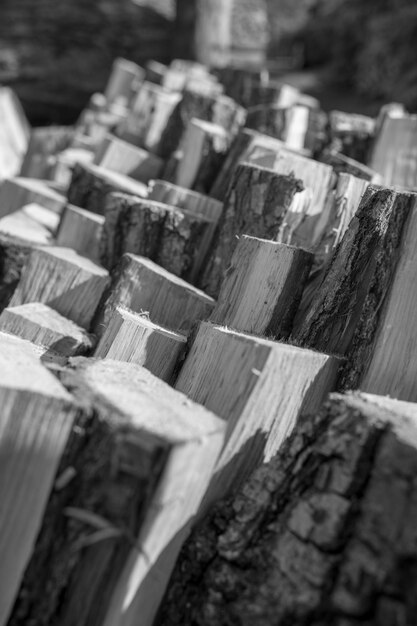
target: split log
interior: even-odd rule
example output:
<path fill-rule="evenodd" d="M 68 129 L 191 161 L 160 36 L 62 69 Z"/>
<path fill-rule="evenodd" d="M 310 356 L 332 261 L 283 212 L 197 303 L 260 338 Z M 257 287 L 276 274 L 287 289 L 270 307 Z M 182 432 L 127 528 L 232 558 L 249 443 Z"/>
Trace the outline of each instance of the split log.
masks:
<path fill-rule="evenodd" d="M 163 203 L 180 208 L 194 215 L 199 216 L 215 223 L 219 221 L 223 208 L 223 203 L 208 196 L 202 194 L 173 184 L 164 180 L 155 180 L 150 183 L 148 190 L 148 199 Z"/>
<path fill-rule="evenodd" d="M 100 244 L 104 222 L 104 216 L 67 204 L 63 213 L 56 237 L 56 246 L 71 248 L 81 255 L 89 258 L 95 262 L 99 262 L 100 256 Z"/>
<path fill-rule="evenodd" d="M 0 88 L 0 181 L 5 178 L 9 178 L 17 175 L 21 168 L 24 156 L 27 150 L 30 136 L 30 127 L 22 106 L 16 94 L 11 88 L 2 86 Z"/>
<path fill-rule="evenodd" d="M 245 110 L 230 98 L 222 95 L 215 97 L 196 91 L 187 88 L 182 94 L 182 97 L 172 112 L 161 138 L 158 154 L 163 158 L 167 159 L 177 150 L 189 122 L 194 118 L 220 125 L 232 134 L 236 134 L 245 121 Z"/>
<path fill-rule="evenodd" d="M 231 331 L 202 321 L 177 380 L 175 387 L 193 400 L 202 404 L 227 422 L 226 442 L 218 461 L 205 501 L 204 508 L 239 487 L 257 465 L 272 458 L 292 431 L 300 413 L 306 409 L 318 409 L 327 393 L 334 388 L 341 361 L 335 357 Z"/>
<path fill-rule="evenodd" d="M 330 130 L 330 144 L 331 148 L 346 155 L 351 158 L 362 163 L 367 163 L 370 149 L 375 134 L 376 124 L 373 118 L 361 115 L 347 113 L 339 111 L 333 111 L 329 114 Z"/>
<path fill-rule="evenodd" d="M 301 249 L 244 235 L 240 238 L 222 283 L 217 304 L 209 321 L 237 330 L 276 339 L 286 338 L 290 333 L 294 317 L 306 283 L 313 260 L 313 255 Z"/>
<path fill-rule="evenodd" d="M 334 150 L 326 149 L 320 156 L 320 161 L 329 165 L 334 169 L 335 173 L 339 175 L 340 173 L 349 174 L 375 184 L 382 184 L 382 177 L 369 167 Z"/>
<path fill-rule="evenodd" d="M 161 151 L 161 145 L 164 140 L 163 138 L 165 129 L 172 114 L 181 98 L 181 93 L 173 92 L 152 83 L 144 82 L 137 95 L 130 111 L 125 119 L 121 121 L 118 126 L 115 134 L 122 139 L 157 154 Z"/>
<path fill-rule="evenodd" d="M 88 330 L 102 295 L 109 281 L 108 272 L 88 259 L 80 256 L 74 251 L 68 248 L 50 247 L 49 248 L 32 250 L 25 266 L 22 271 L 19 282 L 10 302 L 10 308 L 32 302 L 40 302 L 48 305 L 59 313 Z"/>
<path fill-rule="evenodd" d="M 145 316 L 117 306 L 96 349 L 94 356 L 98 358 L 104 358 L 135 363 L 144 367 L 157 377 L 169 383 L 172 379 L 175 367 L 184 349 L 187 337 L 164 328 L 153 323 Z"/>
<path fill-rule="evenodd" d="M 416 196 L 389 189 L 382 189 L 369 186 L 340 244 L 336 249 L 308 312 L 293 333 L 293 340 L 299 345 L 346 356 L 346 363 L 340 383 L 341 388 L 353 389 L 357 388 L 366 364 L 372 354 L 375 336 L 378 327 L 384 301 L 391 287 L 401 254 L 403 235 L 410 215 L 415 212 Z"/>
<path fill-rule="evenodd" d="M 249 625 L 290 624 L 294 626 L 327 624 L 333 626 L 360 624 L 370 626 L 412 625 L 414 621 L 416 580 L 413 574 L 417 560 L 415 536 L 417 451 L 417 414 L 415 405 L 364 394 L 343 396 L 334 394 L 320 414 L 303 418 L 274 461 L 256 471 L 234 498 L 220 504 L 203 525 L 196 529 L 182 551 L 169 586 L 157 626 L 214 626 L 220 624 Z"/>
<path fill-rule="evenodd" d="M 114 311 L 117 306 L 128 308 L 137 313 L 148 313 L 152 322 L 172 330 L 187 334 L 197 320 L 207 319 L 214 308 L 214 300 L 201 291 L 146 258 L 125 253 L 112 275 L 112 282 L 101 303 L 94 322 L 94 332 L 100 337 L 108 325 Z"/>
<path fill-rule="evenodd" d="M 163 167 L 163 161 L 156 156 L 147 151 L 137 147 L 112 135 L 108 135 L 99 147 L 94 156 L 94 164 L 102 167 L 131 177 L 136 180 L 146 183 L 151 179 L 158 178 L 162 171 Z"/>
<path fill-rule="evenodd" d="M 17 178 L 4 180 L 0 185 L 0 218 L 16 211 L 29 204 L 34 203 L 38 204 L 59 214 L 61 213 L 65 204 L 65 197 L 49 188 L 47 184 L 43 181 L 35 179 L 17 177 Z"/>
<path fill-rule="evenodd" d="M 245 68 L 226 66 L 213 69 L 215 75 L 219 77 L 220 81 L 224 86 L 226 95 L 232 98 L 242 106 L 248 109 L 256 104 L 254 100 L 254 94 L 257 84 L 267 84 L 269 81 L 269 75 L 267 70 L 260 70 L 255 68 L 245 67 Z"/>
<path fill-rule="evenodd" d="M 84 142 L 87 140 L 90 147 L 94 149 L 98 147 L 108 133 L 111 133 L 127 116 L 128 110 L 125 106 L 116 104 L 109 109 L 105 96 L 99 93 L 95 93 L 91 97 L 87 106 L 83 111 L 79 119 L 76 124 L 76 134 L 74 143 Z"/>
<path fill-rule="evenodd" d="M 0 623 L 5 626 L 12 611 L 24 573 L 31 557 L 58 466 L 72 429 L 77 412 L 70 396 L 52 374 L 43 367 L 32 350 L 31 343 L 0 333 L 0 374 L 2 382 L 0 392 L 2 408 L 0 416 L 0 495 L 2 503 L 0 517 L 0 550 L 2 557 L 0 561 L 1 592 L 0 601 Z"/>
<path fill-rule="evenodd" d="M 151 626 L 177 556 L 205 490 L 216 458 L 223 442 L 224 426 L 217 417 L 193 403 L 142 368 L 133 364 L 107 360 L 95 361 L 79 358 L 72 361 L 73 369 L 62 374 L 62 380 L 87 410 L 76 422 L 59 469 L 56 487 L 49 500 L 43 525 L 9 624 L 36 622 L 43 626 L 55 624 L 87 626 L 137 622 L 139 615 L 142 626 Z M 46 584 L 49 594 L 40 592 Z"/>
<path fill-rule="evenodd" d="M 229 135 L 224 128 L 219 125 L 192 118 L 188 124 L 180 148 L 182 156 L 177 169 L 174 182 L 177 186 L 189 188 L 204 194 L 209 192 L 224 162 L 230 143 Z"/>
<path fill-rule="evenodd" d="M 134 95 L 138 90 L 141 84 L 145 79 L 145 70 L 135 63 L 122 58 L 119 58 L 114 61 L 109 79 L 104 92 L 105 97 L 108 104 L 119 103 L 128 107 Z"/>
<path fill-rule="evenodd" d="M 49 230 L 25 213 L 23 209 L 21 209 L 0 219 L 0 231 L 3 235 L 12 237 L 27 242 L 32 245 L 41 245 L 45 246 L 53 243 L 53 238 L 51 233 Z"/>
<path fill-rule="evenodd" d="M 30 203 L 21 208 L 22 212 L 40 225 L 44 226 L 52 235 L 55 235 L 61 218 L 56 212 L 51 210 L 36 203 Z"/>
<path fill-rule="evenodd" d="M 74 140 L 75 130 L 73 126 L 49 126 L 47 127 L 35 128 L 31 130 L 28 146 L 19 175 L 22 177 L 46 179 L 50 177 L 52 163 L 53 157 L 69 147 Z"/>
<path fill-rule="evenodd" d="M 273 240 L 277 238 L 287 212 L 290 210 L 295 194 L 303 189 L 301 182 L 293 176 L 281 176 L 270 170 L 263 168 L 243 164 L 238 166 L 230 186 L 223 213 L 216 234 L 213 247 L 213 251 L 201 278 L 199 285 L 212 296 L 217 296 L 225 271 L 229 264 L 238 241 L 237 237 L 244 234 Z"/>
<path fill-rule="evenodd" d="M 23 240 L 0 232 L 0 312 L 9 305 L 15 290 L 19 282 L 22 270 L 26 264 L 35 245 L 34 243 L 27 240 Z"/>
<path fill-rule="evenodd" d="M 210 196 L 220 201 L 224 201 L 231 181 L 239 164 L 249 160 L 261 150 L 263 154 L 268 150 L 274 154 L 279 150 L 284 148 L 284 143 L 277 139 L 257 132 L 251 129 L 245 128 L 237 135 L 230 148 L 228 155 L 222 168 L 210 191 Z"/>
<path fill-rule="evenodd" d="M 300 91 L 294 87 L 277 80 L 270 80 L 267 82 L 262 81 L 254 86 L 252 97 L 254 106 L 265 105 L 281 108 L 287 108 L 296 104 L 300 95 Z"/>
<path fill-rule="evenodd" d="M 74 169 L 72 179 L 67 194 L 68 202 L 74 205 L 102 215 L 104 212 L 104 206 L 106 195 L 112 192 L 120 192 L 142 197 L 146 197 L 147 193 L 146 186 L 141 183 L 121 174 L 113 172 L 95 165 L 85 165 L 77 164 Z"/>
<path fill-rule="evenodd" d="M 390 117 L 394 118 L 398 118 L 407 117 L 408 113 L 405 108 L 403 104 L 394 102 L 392 103 L 387 103 L 381 107 L 378 115 L 376 119 L 375 138 L 378 139 L 378 138 L 386 119 Z"/>
<path fill-rule="evenodd" d="M 109 194 L 105 203 L 105 219 L 101 244 L 101 262 L 108 269 L 112 270 L 126 252 L 148 257 L 178 276 L 193 281 L 198 275 L 213 237 L 214 228 L 209 221 L 171 206 L 153 201 L 120 194 Z"/>
<path fill-rule="evenodd" d="M 66 357 L 86 354 L 94 347 L 93 337 L 83 329 L 48 306 L 39 302 L 34 302 L 4 309 L 0 316 L 0 332 L 15 335 Z"/>
<path fill-rule="evenodd" d="M 379 314 L 378 328 L 375 336 L 372 353 L 364 364 L 364 373 L 359 385 L 362 390 L 372 393 L 379 393 L 403 400 L 417 402 L 417 365 L 415 348 L 417 344 L 417 336 L 415 320 L 415 314 L 417 303 L 417 297 L 415 285 L 415 269 L 417 261 L 416 239 L 417 235 L 417 195 L 414 195 L 414 202 L 399 245 L 396 252 L 398 258 L 396 268 Z"/>
<path fill-rule="evenodd" d="M 417 154 L 417 115 L 408 115 L 399 118 L 387 117 L 375 142 L 370 159 L 370 166 L 382 176 L 383 183 L 388 186 L 399 186 L 411 190 L 417 188 L 417 168 L 416 164 Z"/>

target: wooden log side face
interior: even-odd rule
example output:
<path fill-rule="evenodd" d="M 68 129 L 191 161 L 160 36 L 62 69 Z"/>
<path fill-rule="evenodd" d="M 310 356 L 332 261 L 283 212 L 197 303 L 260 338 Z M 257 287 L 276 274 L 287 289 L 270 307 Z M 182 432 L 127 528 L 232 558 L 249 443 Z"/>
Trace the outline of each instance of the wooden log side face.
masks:
<path fill-rule="evenodd" d="M 161 174 L 163 166 L 163 161 L 158 157 L 143 149 L 137 147 L 112 135 L 108 135 L 97 151 L 94 158 L 94 164 L 131 177 L 136 180 L 146 183 L 151 179 L 157 178 Z"/>
<path fill-rule="evenodd" d="M 0 624 L 7 624 L 25 571 L 32 554 L 57 469 L 77 415 L 77 410 L 70 396 L 53 376 L 42 366 L 29 343 L 1 333 L 0 342 L 1 401 L 0 428 L 0 495 L 2 504 L 0 508 L 0 549 L 2 557 L 0 561 L 1 590 L 0 601 Z"/>
<path fill-rule="evenodd" d="M 51 248 L 45 250 L 39 249 L 33 250 L 23 271 L 18 285 L 10 302 L 10 306 L 16 306 L 32 302 L 43 302 L 77 324 L 88 329 L 100 300 L 109 282 L 109 276 L 107 271 L 85 258 L 79 256 L 73 251 L 67 248 Z"/>
<path fill-rule="evenodd" d="M 186 337 L 163 328 L 154 324 L 143 315 L 133 313 L 123 308 L 117 306 L 94 354 L 95 358 L 105 358 L 129 362 L 143 366 L 160 379 L 169 383 L 172 379 L 173 373 L 178 360 L 185 347 Z"/>
<path fill-rule="evenodd" d="M 58 230 L 56 238 L 56 245 L 58 246 L 71 248 L 81 255 L 88 257 L 94 262 L 98 262 L 100 257 L 100 243 L 104 222 L 104 216 L 71 205 L 67 205 L 64 210 Z"/>
<path fill-rule="evenodd" d="M 122 306 L 130 309 L 137 313 L 148 313 L 151 320 L 155 323 L 174 331 L 178 331 L 187 334 L 197 320 L 207 319 L 212 311 L 215 303 L 209 296 L 154 263 L 147 258 L 126 254 L 112 273 L 112 282 L 101 303 L 93 324 L 95 334 L 101 336 L 117 306 Z"/>
<path fill-rule="evenodd" d="M 295 421 L 301 410 L 313 407 L 318 408 L 326 394 L 334 388 L 341 361 L 333 357 L 242 334 L 204 322 L 202 322 L 176 383 L 176 388 L 218 415 L 227 422 L 226 442 L 216 466 L 216 472 L 213 478 L 205 501 L 210 503 L 236 487 L 256 465 L 273 457 L 293 428 Z"/>
<path fill-rule="evenodd" d="M 276 175 L 273 171 L 258 167 L 241 164 L 237 169 L 229 189 L 222 217 L 219 223 L 214 242 L 213 252 L 204 272 L 200 285 L 210 295 L 214 296 L 218 294 L 221 282 L 237 244 L 237 237 L 244 234 L 262 238 L 275 239 L 278 235 L 281 226 L 297 192 L 302 189 L 301 182 L 293 176 L 286 176 Z"/>
<path fill-rule="evenodd" d="M 192 214 L 199 216 L 213 222 L 218 222 L 221 216 L 223 208 L 223 203 L 203 194 L 182 187 L 163 180 L 156 180 L 150 182 L 148 199 L 171 205 L 183 209 Z"/>
<path fill-rule="evenodd" d="M 235 497 L 221 503 L 203 523 L 195 529 L 182 551 L 162 606 L 157 626 L 212 626 L 222 623 L 267 626 L 271 624 L 317 625 L 365 624 L 373 626 L 414 623 L 415 578 L 413 574 L 417 559 L 415 537 L 416 491 L 414 477 L 417 467 L 416 406 L 367 395 L 342 396 L 334 394 L 319 414 L 301 419 L 294 434 L 273 461 L 255 472 Z"/>
<path fill-rule="evenodd" d="M 326 149 L 321 154 L 319 158 L 321 162 L 326 163 L 331 166 L 337 175 L 344 174 L 348 174 L 375 184 L 382 182 L 382 178 L 376 171 L 365 165 L 348 157 L 341 153 L 330 149 Z"/>
<path fill-rule="evenodd" d="M 146 186 L 141 183 L 121 174 L 93 165 L 86 165 L 76 164 L 74 168 L 72 178 L 67 193 L 68 203 L 88 210 L 99 214 L 103 214 L 106 195 L 113 192 L 120 192 L 142 197 L 146 197 Z"/>
<path fill-rule="evenodd" d="M 139 88 L 145 77 L 145 70 L 138 65 L 123 58 L 119 58 L 114 61 L 111 73 L 106 86 L 104 94 L 106 98 L 107 103 L 111 104 L 115 102 L 128 106 L 132 98 Z"/>
<path fill-rule="evenodd" d="M 86 626 L 104 624 L 135 624 L 139 616 L 143 626 L 150 626 L 182 543 L 189 531 L 189 526 L 206 485 L 223 438 L 223 426 L 215 416 L 195 405 L 144 370 L 132 364 L 109 361 L 74 360 L 74 371 L 63 372 L 63 382 L 89 410 L 81 421 L 77 421 L 57 477 L 70 467 L 75 471 L 71 481 L 52 494 L 41 533 L 23 583 L 20 597 L 15 606 L 11 624 L 35 622 L 41 626 L 78 624 Z M 48 595 L 40 591 L 47 581 Z"/>
<path fill-rule="evenodd" d="M 94 337 L 78 326 L 49 307 L 39 302 L 34 302 L 15 307 L 6 308 L 0 315 L 0 332 L 14 335 L 65 356 L 73 356 L 87 354 L 94 346 Z"/>
<path fill-rule="evenodd" d="M 60 214 L 65 206 L 65 197 L 49 188 L 44 182 L 36 179 L 24 178 L 17 177 L 12 179 L 7 179 L 0 183 L 0 218 L 14 212 L 31 203 L 37 203 Z"/>
<path fill-rule="evenodd" d="M 216 307 L 210 321 L 240 331 L 277 339 L 287 338 L 290 333 L 295 315 L 313 262 L 313 255 L 305 251 L 280 244 L 243 235 L 239 241 L 223 280 Z"/>
<path fill-rule="evenodd" d="M 16 238 L 0 233 L 0 312 L 9 305 L 20 279 L 22 269 L 26 264 L 33 246 L 27 241 L 23 241 Z"/>
<path fill-rule="evenodd" d="M 379 322 L 382 306 L 393 280 L 401 251 L 403 232 L 415 203 L 413 195 L 370 186 L 363 197 L 359 208 L 335 252 L 309 311 L 293 334 L 293 340 L 300 345 L 347 356 L 346 365 L 340 384 L 346 389 L 356 388 L 366 364 L 372 353 L 375 335 Z"/>
<path fill-rule="evenodd" d="M 415 270 L 417 261 L 415 241 L 417 225 L 417 196 L 415 196 L 413 207 L 404 231 L 397 267 L 382 307 L 374 342 L 373 352 L 364 365 L 360 388 L 365 391 L 372 393 L 379 393 L 403 400 L 415 402 L 417 399 L 415 354 L 417 343 L 415 327 L 416 296 L 415 281 Z"/>
<path fill-rule="evenodd" d="M 113 269 L 124 253 L 134 253 L 154 259 L 158 251 L 166 218 L 171 209 L 168 205 L 119 193 L 109 193 L 106 198 L 104 206 L 105 218 L 100 245 L 100 256 L 102 264 L 109 269 Z"/>

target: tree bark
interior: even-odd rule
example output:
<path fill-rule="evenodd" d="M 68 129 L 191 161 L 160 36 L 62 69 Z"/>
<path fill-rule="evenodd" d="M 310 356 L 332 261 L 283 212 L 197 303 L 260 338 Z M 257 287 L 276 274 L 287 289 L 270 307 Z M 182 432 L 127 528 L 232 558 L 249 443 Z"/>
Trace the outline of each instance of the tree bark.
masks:
<path fill-rule="evenodd" d="M 217 296 L 224 274 L 237 244 L 237 237 L 244 234 L 267 239 L 276 239 L 286 214 L 290 208 L 296 193 L 302 189 L 301 181 L 297 180 L 294 176 L 280 176 L 270 170 L 245 164 L 238 166 L 228 193 L 223 214 L 218 226 L 213 247 L 213 252 L 202 276 L 200 286 L 212 296 Z"/>
<path fill-rule="evenodd" d="M 203 524 L 196 528 L 180 554 L 156 626 L 217 626 L 222 623 L 237 626 L 270 626 L 274 624 L 348 626 L 355 624 L 370 626 L 414 625 L 415 609 L 417 555 L 415 539 L 415 525 L 417 494 L 414 478 L 417 468 L 416 406 L 365 394 L 342 396 L 334 394 L 319 414 L 303 418 L 276 458 L 255 472 L 235 497 L 220 503 Z"/>

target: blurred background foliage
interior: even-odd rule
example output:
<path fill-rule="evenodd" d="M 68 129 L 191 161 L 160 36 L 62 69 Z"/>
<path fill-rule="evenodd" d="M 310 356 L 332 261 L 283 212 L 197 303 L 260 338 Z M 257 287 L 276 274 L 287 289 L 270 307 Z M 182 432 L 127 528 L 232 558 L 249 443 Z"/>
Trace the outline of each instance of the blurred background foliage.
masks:
<path fill-rule="evenodd" d="M 70 123 L 85 104 L 90 94 L 102 89 L 115 56 L 124 56 L 142 64 L 152 58 L 165 62 L 183 53 L 175 38 L 176 27 L 175 16 L 176 6 L 192 15 L 195 0 L 0 0 L 0 82 L 10 82 L 19 94 L 33 123 Z M 286 66 L 277 60 L 287 59 L 293 62 L 291 69 L 324 72 L 331 82 L 336 83 L 340 92 L 360 94 L 360 98 L 403 102 L 412 110 L 417 110 L 417 0 L 267 0 L 270 29 L 269 59 L 272 69 Z M 186 41 L 181 33 L 182 44 Z"/>

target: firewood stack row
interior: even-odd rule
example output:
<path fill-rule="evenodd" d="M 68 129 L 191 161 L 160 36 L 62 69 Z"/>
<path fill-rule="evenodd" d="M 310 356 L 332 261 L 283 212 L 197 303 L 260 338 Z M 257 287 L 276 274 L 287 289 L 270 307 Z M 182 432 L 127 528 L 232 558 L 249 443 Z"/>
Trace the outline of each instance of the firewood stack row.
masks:
<path fill-rule="evenodd" d="M 197 63 L 175 60 L 168 67 L 152 61 L 144 68 L 118 58 L 103 94 L 95 94 L 74 127 L 30 128 L 12 91 L 0 89 L 0 362 L 2 406 L 0 414 L 0 626 L 169 626 L 324 624 L 333 626 L 415 624 L 417 553 L 417 280 L 417 118 L 398 105 L 385 105 L 377 119 L 336 111 L 326 114 L 315 99 L 255 71 L 226 69 L 215 72 Z"/>

